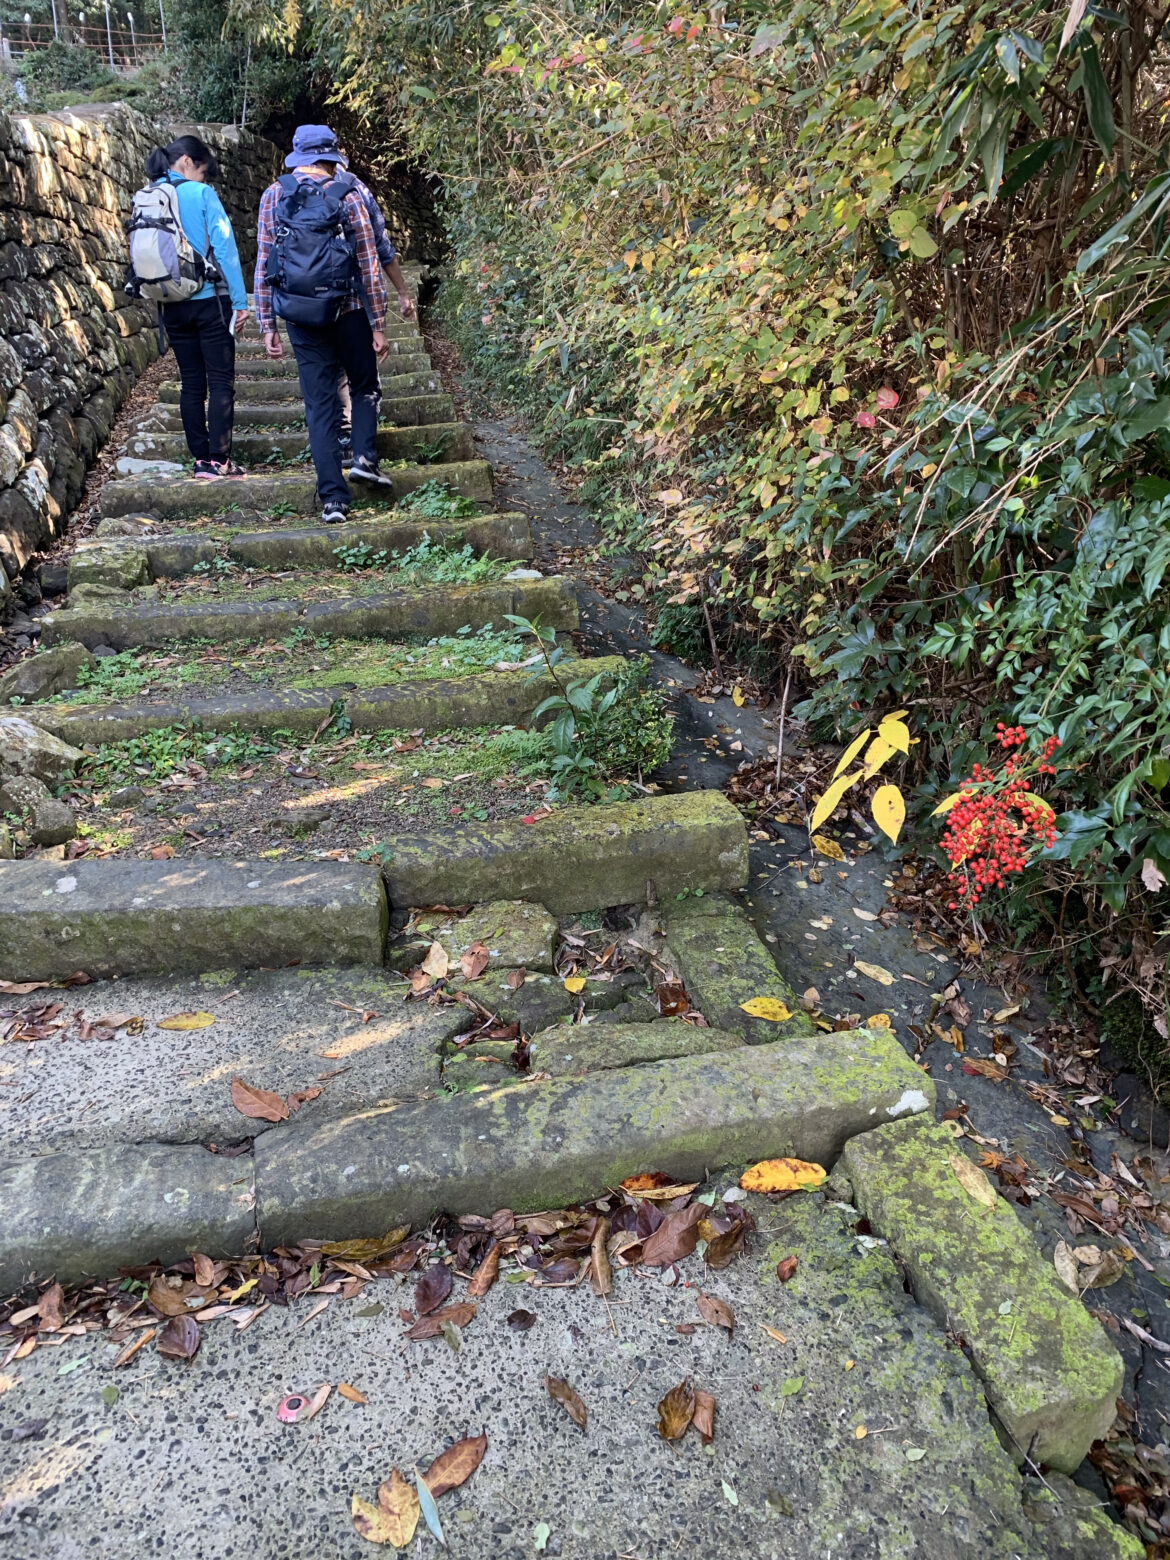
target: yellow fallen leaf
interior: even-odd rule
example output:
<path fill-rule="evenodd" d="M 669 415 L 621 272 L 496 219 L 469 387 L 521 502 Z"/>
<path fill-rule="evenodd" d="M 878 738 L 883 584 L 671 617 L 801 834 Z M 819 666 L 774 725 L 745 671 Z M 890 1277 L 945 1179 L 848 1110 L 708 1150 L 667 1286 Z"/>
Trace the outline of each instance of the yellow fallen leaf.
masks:
<path fill-rule="evenodd" d="M 258 1277 L 254 1277 L 245 1281 L 236 1289 L 227 1296 L 226 1299 L 230 1304 L 236 1302 L 253 1289 L 257 1285 L 259 1281 Z"/>
<path fill-rule="evenodd" d="M 633 270 L 637 264 L 638 260 L 637 252 L 633 250 L 628 250 L 623 255 L 623 261 L 628 270 Z"/>
<path fill-rule="evenodd" d="M 423 779 L 420 783 L 422 787 L 435 789 L 442 788 L 445 782 L 441 777 L 428 777 Z"/>
<path fill-rule="evenodd" d="M 882 720 L 879 725 L 878 734 L 881 738 L 897 751 L 909 755 L 910 735 L 909 729 L 901 719 L 891 716 Z"/>
<path fill-rule="evenodd" d="M 775 1328 L 761 1323 L 763 1329 L 771 1338 L 780 1343 L 787 1343 L 787 1336 Z"/>
<path fill-rule="evenodd" d="M 831 778 L 835 780 L 849 765 L 855 758 L 865 744 L 871 733 L 871 728 L 867 728 L 850 743 L 840 758 Z"/>
<path fill-rule="evenodd" d="M 866 1438 L 867 1434 L 867 1427 L 864 1425 L 858 1425 L 855 1430 L 855 1438 L 859 1440 Z"/>
<path fill-rule="evenodd" d="M 883 1012 L 872 1014 L 866 1021 L 867 1027 L 877 1030 L 890 1030 L 892 1026 L 891 1019 L 889 1015 Z"/>
<path fill-rule="evenodd" d="M 743 707 L 746 701 L 741 687 L 737 686 L 733 687 L 732 696 L 733 702 L 736 707 Z"/>
<path fill-rule="evenodd" d="M 827 1179 L 827 1171 L 821 1165 L 792 1158 L 779 1158 L 759 1162 L 748 1168 L 740 1178 L 739 1185 L 742 1190 L 765 1193 L 814 1189 Z"/>
<path fill-rule="evenodd" d="M 847 790 L 861 778 L 861 770 L 857 770 L 833 780 L 816 805 L 809 823 L 810 832 L 817 830 L 824 821 L 832 814 Z"/>
<path fill-rule="evenodd" d="M 198 1030 L 212 1025 L 216 1020 L 213 1014 L 201 1012 L 184 1012 L 159 1021 L 157 1027 L 161 1029 L 183 1031 Z"/>
<path fill-rule="evenodd" d="M 847 1359 L 844 1363 L 844 1369 L 849 1370 L 854 1369 L 855 1361 L 851 1359 Z"/>
<path fill-rule="evenodd" d="M 660 502 L 667 507 L 675 507 L 682 502 L 683 496 L 681 490 L 674 488 L 659 491 L 657 496 Z"/>
<path fill-rule="evenodd" d="M 845 860 L 845 852 L 839 843 L 824 834 L 817 834 L 812 836 L 811 842 L 819 854 L 833 860 L 841 861 Z"/>
<path fill-rule="evenodd" d="M 878 982 L 884 986 L 889 986 L 895 983 L 898 978 L 880 966 L 863 961 L 856 960 L 853 968 L 862 974 Z"/>
<path fill-rule="evenodd" d="M 1070 1119 L 1058 1114 L 1053 1114 L 1049 1116 L 1052 1124 L 1062 1127 L 1066 1127 L 1070 1125 Z"/>
<path fill-rule="evenodd" d="M 586 982 L 586 977 L 582 976 L 572 976 L 565 978 L 563 983 L 566 990 L 573 994 L 578 994 L 585 988 Z"/>
<path fill-rule="evenodd" d="M 790 1019 L 792 1014 L 788 1007 L 778 999 L 766 997 L 756 997 L 740 1004 L 740 1008 L 751 1016 L 778 1023 Z"/>
<path fill-rule="evenodd" d="M 997 1195 L 984 1172 L 963 1155 L 953 1154 L 948 1157 L 955 1176 L 969 1196 L 986 1207 L 993 1208 L 997 1201 Z"/>
<path fill-rule="evenodd" d="M 879 828 L 895 843 L 905 820 L 906 812 L 904 799 L 898 787 L 890 783 L 880 787 L 874 794 L 871 804 L 872 815 Z"/>

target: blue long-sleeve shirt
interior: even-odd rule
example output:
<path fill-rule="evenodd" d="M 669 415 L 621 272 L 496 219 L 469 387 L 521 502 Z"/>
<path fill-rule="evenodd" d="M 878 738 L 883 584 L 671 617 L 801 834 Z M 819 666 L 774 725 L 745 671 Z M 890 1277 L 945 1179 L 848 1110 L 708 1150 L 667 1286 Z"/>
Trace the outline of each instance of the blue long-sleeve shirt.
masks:
<path fill-rule="evenodd" d="M 230 220 L 218 196 L 210 185 L 194 180 L 184 180 L 172 170 L 167 176 L 177 187 L 180 220 L 186 235 L 194 248 L 204 255 L 213 257 L 225 281 L 233 310 L 248 309 L 247 294 L 236 242 Z M 195 300 L 212 297 L 215 293 L 214 285 L 208 283 L 192 296 Z"/>

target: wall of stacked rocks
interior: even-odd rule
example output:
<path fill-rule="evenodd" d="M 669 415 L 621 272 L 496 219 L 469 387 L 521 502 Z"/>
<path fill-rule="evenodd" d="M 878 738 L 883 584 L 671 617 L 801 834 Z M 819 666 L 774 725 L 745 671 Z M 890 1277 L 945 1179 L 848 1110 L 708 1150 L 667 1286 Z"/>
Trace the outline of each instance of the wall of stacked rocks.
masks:
<path fill-rule="evenodd" d="M 127 252 L 124 226 L 148 150 L 180 133 L 195 132 L 213 148 L 223 170 L 217 188 L 231 216 L 248 276 L 255 257 L 255 219 L 261 192 L 276 173 L 280 154 L 270 142 L 230 126 L 156 124 L 122 104 L 81 107 L 43 116 L 0 116 L 0 599 L 29 558 L 60 535 L 83 490 L 85 472 L 108 437 L 114 417 L 140 374 L 158 355 L 154 306 L 128 298 L 123 289 Z"/>

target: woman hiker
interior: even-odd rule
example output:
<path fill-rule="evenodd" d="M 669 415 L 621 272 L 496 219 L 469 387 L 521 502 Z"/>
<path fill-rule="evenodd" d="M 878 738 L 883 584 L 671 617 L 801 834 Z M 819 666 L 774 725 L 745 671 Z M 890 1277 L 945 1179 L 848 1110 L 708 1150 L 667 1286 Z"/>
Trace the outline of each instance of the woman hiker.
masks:
<path fill-rule="evenodd" d="M 148 154 L 145 170 L 148 181 L 167 179 L 176 186 L 181 225 L 191 246 L 218 266 L 219 279 L 210 280 L 187 300 L 160 305 L 161 320 L 174 352 L 181 381 L 180 412 L 188 448 L 195 461 L 194 476 L 204 478 L 242 477 L 245 473 L 231 459 L 234 417 L 235 365 L 235 335 L 248 317 L 247 295 L 232 224 L 210 183 L 219 171 L 212 151 L 197 136 L 184 135 Z"/>

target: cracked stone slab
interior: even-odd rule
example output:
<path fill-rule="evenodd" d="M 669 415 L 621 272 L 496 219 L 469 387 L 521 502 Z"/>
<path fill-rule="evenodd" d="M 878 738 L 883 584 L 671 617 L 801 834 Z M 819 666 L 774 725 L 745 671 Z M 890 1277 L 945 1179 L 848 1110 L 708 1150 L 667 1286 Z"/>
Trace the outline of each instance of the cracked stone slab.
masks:
<path fill-rule="evenodd" d="M 1080 1300 L 1064 1288 L 1009 1203 L 995 1195 L 992 1207 L 972 1196 L 958 1180 L 951 1161 L 963 1149 L 942 1126 L 919 1120 L 888 1124 L 846 1145 L 840 1171 L 852 1181 L 854 1202 L 905 1265 L 918 1300 L 963 1340 L 1018 1462 L 1027 1455 L 1070 1474 L 1113 1423 L 1123 1380 L 1122 1358 Z M 968 1162 L 970 1171 L 987 1182 L 983 1171 Z"/>

